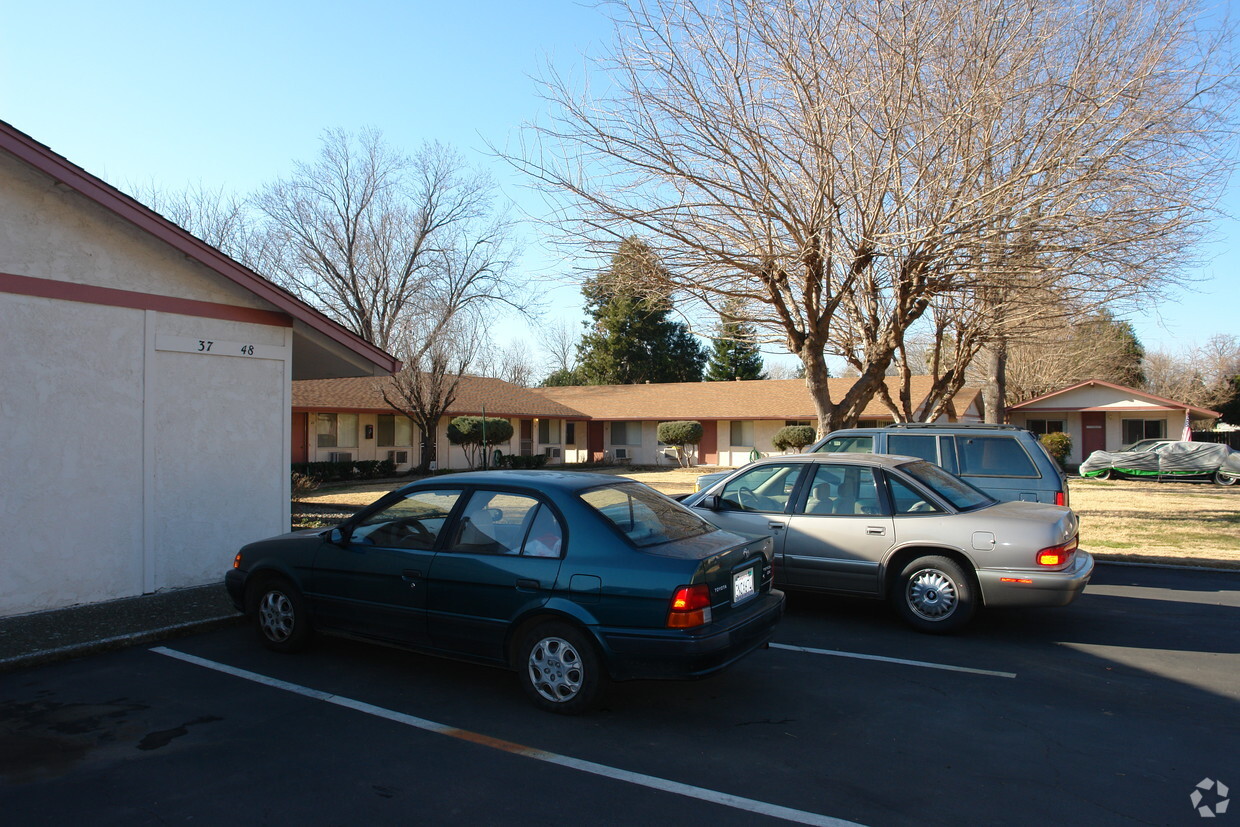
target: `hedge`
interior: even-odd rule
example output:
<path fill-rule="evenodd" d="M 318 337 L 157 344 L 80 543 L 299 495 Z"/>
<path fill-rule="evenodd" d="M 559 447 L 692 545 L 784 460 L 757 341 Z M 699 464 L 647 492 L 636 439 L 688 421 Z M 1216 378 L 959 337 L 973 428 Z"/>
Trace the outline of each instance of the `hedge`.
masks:
<path fill-rule="evenodd" d="M 394 476 L 396 472 L 395 463 L 389 460 L 370 460 L 368 461 L 293 463 L 290 470 L 295 474 L 301 474 L 321 482 L 363 480 Z"/>

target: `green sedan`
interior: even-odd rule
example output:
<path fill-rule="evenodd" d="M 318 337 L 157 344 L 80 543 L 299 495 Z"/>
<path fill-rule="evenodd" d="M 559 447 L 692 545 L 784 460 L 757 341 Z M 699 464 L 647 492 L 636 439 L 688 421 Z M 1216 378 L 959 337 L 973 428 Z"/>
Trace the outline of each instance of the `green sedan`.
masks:
<path fill-rule="evenodd" d="M 255 619 L 261 641 L 272 650 L 291 651 L 305 647 L 315 630 L 512 668 L 535 705 L 550 711 L 573 714 L 592 708 L 608 681 L 699 678 L 715 673 L 768 642 L 783 611 L 784 595 L 773 588 L 772 540 L 722 530 L 650 487 L 624 478 L 585 473 L 545 471 L 469 472 L 420 481 L 388 494 L 336 528 L 292 533 L 244 546 L 224 582 L 236 607 Z"/>

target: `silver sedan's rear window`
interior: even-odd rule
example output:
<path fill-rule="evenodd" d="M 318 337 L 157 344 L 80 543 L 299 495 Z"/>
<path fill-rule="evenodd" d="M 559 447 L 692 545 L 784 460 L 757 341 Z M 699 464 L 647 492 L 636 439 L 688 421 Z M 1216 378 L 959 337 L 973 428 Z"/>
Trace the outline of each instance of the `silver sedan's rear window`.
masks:
<path fill-rule="evenodd" d="M 945 471 L 938 466 L 923 460 L 898 465 L 899 470 L 910 476 L 958 510 L 962 511 L 980 507 L 996 501 L 975 487 Z"/>
<path fill-rule="evenodd" d="M 636 482 L 587 490 L 580 497 L 611 523 L 636 546 L 643 547 L 689 538 L 714 531 L 714 527 L 686 508 L 643 485 Z"/>

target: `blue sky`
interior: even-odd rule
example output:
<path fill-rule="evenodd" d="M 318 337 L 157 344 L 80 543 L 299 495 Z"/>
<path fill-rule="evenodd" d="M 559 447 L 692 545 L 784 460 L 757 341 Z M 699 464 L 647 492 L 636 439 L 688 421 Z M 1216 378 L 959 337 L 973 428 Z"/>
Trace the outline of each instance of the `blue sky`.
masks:
<path fill-rule="evenodd" d="M 508 197 L 530 210 L 538 203 L 505 165 L 490 156 L 486 146 L 515 143 L 522 123 L 537 119 L 545 108 L 531 79 L 547 61 L 580 74 L 583 53 L 597 53 L 610 36 L 610 25 L 596 7 L 565 0 L 436 2 L 359 0 L 349 3 L 220 0 L 202 4 L 124 0 L 109 3 L 48 1 L 8 4 L 0 30 L 0 117 L 94 174 L 122 187 L 152 183 L 175 192 L 192 183 L 246 193 L 289 171 L 294 161 L 314 158 L 322 129 L 378 127 L 393 145 L 413 149 L 425 139 L 452 143 L 472 161 L 490 169 Z M 1146 349 L 1177 350 L 1202 343 L 1213 333 L 1237 333 L 1235 317 L 1240 276 L 1240 220 L 1222 221 L 1195 290 L 1132 320 Z M 580 320 L 579 293 L 569 278 L 573 264 L 554 260 L 530 229 L 524 267 L 543 284 L 549 299 L 548 320 Z M 537 347 L 538 335 L 518 322 L 500 328 L 501 345 L 521 339 Z M 1230 213 L 1240 215 L 1240 179 L 1234 179 L 1226 203 Z"/>

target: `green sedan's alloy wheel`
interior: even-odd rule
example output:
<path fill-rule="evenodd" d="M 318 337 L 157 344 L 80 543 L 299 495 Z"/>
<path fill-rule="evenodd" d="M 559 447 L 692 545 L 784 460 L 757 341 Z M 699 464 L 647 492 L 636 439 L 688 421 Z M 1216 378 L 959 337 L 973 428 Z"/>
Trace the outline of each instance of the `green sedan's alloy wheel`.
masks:
<path fill-rule="evenodd" d="M 1214 482 L 1217 484 L 1227 486 L 1235 484 L 1240 478 L 1225 473 L 1221 471 L 1216 471 L 1214 475 Z"/>
<path fill-rule="evenodd" d="M 592 644 L 583 633 L 566 623 L 550 622 L 538 625 L 526 636 L 518 656 L 517 666 L 523 687 L 531 699 L 543 709 L 564 714 L 578 714 L 592 708 L 598 696 L 603 680 L 601 662 Z"/>
<path fill-rule="evenodd" d="M 273 650 L 289 652 L 304 648 L 309 638 L 310 626 L 304 600 L 294 586 L 283 580 L 272 580 L 262 585 L 256 592 L 255 613 L 259 635 L 264 645 Z"/>
<path fill-rule="evenodd" d="M 948 558 L 940 556 L 929 556 L 914 560 L 903 570 L 892 593 L 893 602 L 904 620 L 920 631 L 932 633 L 947 633 L 959 629 L 970 620 L 975 610 L 972 581 L 958 564 Z"/>

